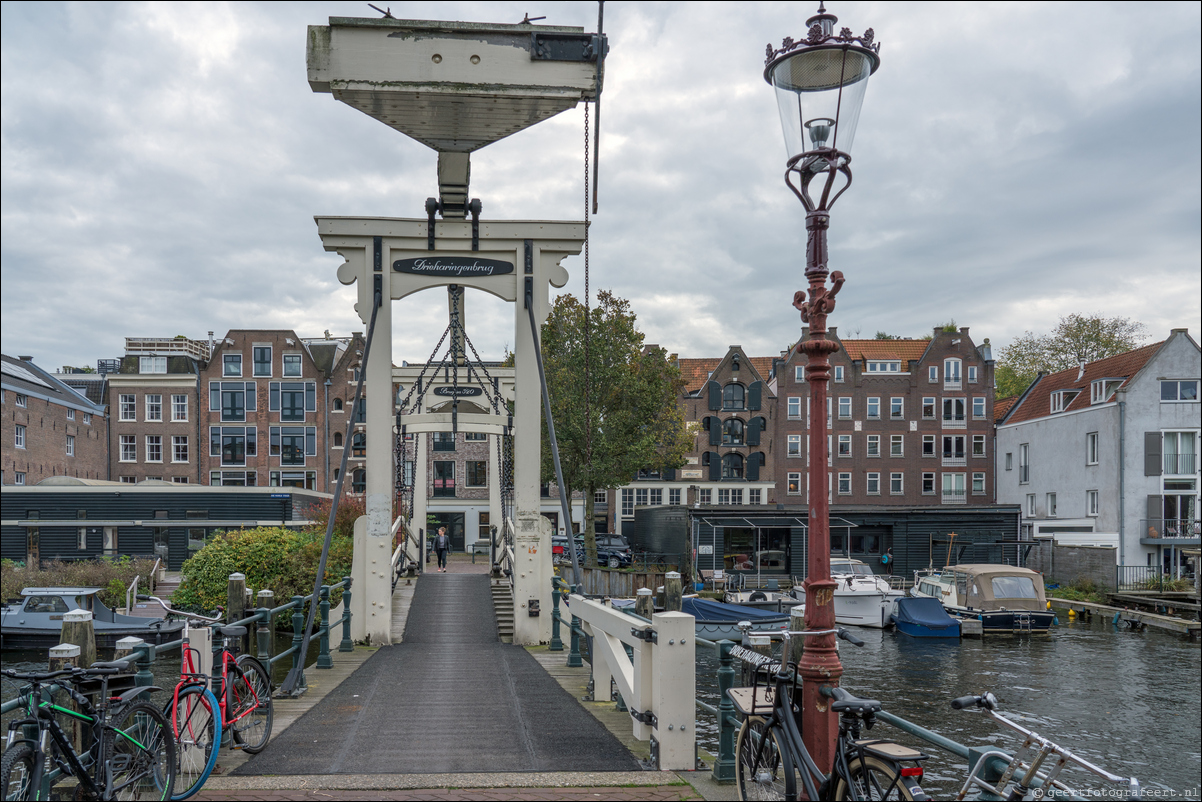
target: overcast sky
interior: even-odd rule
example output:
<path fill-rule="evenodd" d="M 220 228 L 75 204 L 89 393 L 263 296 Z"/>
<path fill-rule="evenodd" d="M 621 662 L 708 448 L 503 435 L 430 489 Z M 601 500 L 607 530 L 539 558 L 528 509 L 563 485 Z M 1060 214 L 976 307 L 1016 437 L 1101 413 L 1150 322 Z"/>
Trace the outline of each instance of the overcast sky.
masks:
<path fill-rule="evenodd" d="M 123 355 L 123 337 L 223 334 L 229 328 L 291 328 L 304 337 L 361 330 L 350 291 L 334 277 L 342 258 L 322 251 L 313 215 L 423 217 L 424 198 L 436 194 L 435 152 L 306 85 L 305 29 L 332 16 L 379 16 L 364 3 L 189 4 L 5 3 L 2 8 L 2 350 L 52 368 Z M 1152 339 L 1186 326 L 1197 340 L 1202 314 L 1200 267 L 1200 18 L 1197 3 L 833 3 L 829 10 L 856 33 L 874 27 L 883 64 L 870 83 L 854 145 L 855 183 L 832 211 L 831 266 L 848 277 L 831 320 L 843 337 L 887 332 L 918 337 L 950 319 L 1001 347 L 1026 330 L 1046 332 L 1068 313 L 1120 315 L 1144 322 Z M 789 301 L 803 283 L 804 211 L 782 182 L 785 153 L 772 90 L 762 79 L 764 44 L 802 35 L 815 3 L 640 3 L 611 0 L 604 16 L 611 47 L 602 110 L 600 208 L 591 232 L 591 284 L 629 299 L 649 340 L 687 357 L 719 356 L 733 343 L 756 355 L 773 355 L 798 338 L 800 322 Z M 471 191 L 493 219 L 580 219 L 584 216 L 582 106 L 473 154 Z M 596 3 L 402 3 L 381 1 L 396 17 L 516 23 L 528 12 L 551 23 L 596 29 Z M 425 360 L 446 324 L 445 293 L 428 292 L 396 304 L 394 360 Z M 468 296 L 468 333 L 483 356 L 498 357 L 513 340 L 512 307 L 475 291 Z M 583 292 L 583 258 L 570 258 L 568 292 Z"/>

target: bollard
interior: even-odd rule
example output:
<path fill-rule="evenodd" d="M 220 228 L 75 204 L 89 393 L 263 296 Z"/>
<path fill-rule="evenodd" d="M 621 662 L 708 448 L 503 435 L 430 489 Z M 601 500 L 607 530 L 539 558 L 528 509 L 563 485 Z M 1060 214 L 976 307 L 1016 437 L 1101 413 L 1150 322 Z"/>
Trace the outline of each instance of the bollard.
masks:
<path fill-rule="evenodd" d="M 270 611 L 274 606 L 274 592 L 268 589 L 259 590 L 257 597 L 258 607 L 256 611 L 259 616 L 256 629 L 257 649 L 257 656 L 265 665 L 269 665 L 273 649 L 273 637 Z"/>
<path fill-rule="evenodd" d="M 805 637 L 795 637 L 790 639 L 790 655 L 782 655 L 782 661 L 786 660 L 796 665 L 800 660 L 805 648 Z M 806 629 L 802 605 L 797 605 L 790 609 L 789 620 L 789 630 L 794 631 L 802 631 Z"/>
<path fill-rule="evenodd" d="M 72 644 L 80 647 L 79 664 L 84 667 L 92 665 L 97 659 L 93 616 L 92 612 L 79 609 L 63 613 L 63 619 L 61 631 L 61 643 Z"/>
<path fill-rule="evenodd" d="M 329 647 L 329 633 L 330 585 L 322 585 L 320 592 L 319 612 L 320 620 L 319 652 L 315 668 L 320 669 L 333 669 L 333 664 Z"/>
<path fill-rule="evenodd" d="M 232 624 L 245 617 L 246 601 L 246 579 L 243 573 L 233 573 L 228 576 L 227 595 L 226 624 Z M 243 653 L 247 651 L 246 638 L 238 638 L 237 643 L 237 653 Z"/>
<path fill-rule="evenodd" d="M 548 651 L 559 652 L 563 651 L 563 643 L 561 637 L 561 614 L 560 607 L 561 593 L 558 587 L 558 578 L 553 576 L 551 580 L 552 588 L 552 633 Z"/>
<path fill-rule="evenodd" d="M 666 612 L 681 612 L 682 608 L 682 586 L 681 573 L 673 571 L 665 574 L 664 597 L 664 607 Z"/>
<path fill-rule="evenodd" d="M 665 595 L 665 589 L 662 584 L 655 589 L 655 607 L 663 611 L 666 602 Z"/>
<path fill-rule="evenodd" d="M 343 578 L 344 586 L 342 600 L 342 609 L 343 611 L 341 620 L 343 629 L 342 639 L 339 646 L 339 652 L 350 652 L 354 651 L 354 645 L 351 635 L 351 577 L 347 576 Z"/>
<path fill-rule="evenodd" d="M 81 650 L 78 645 L 67 643 L 61 643 L 49 649 L 49 671 L 53 672 L 78 667 Z M 68 716 L 65 720 L 60 719 L 60 723 L 64 728 L 69 739 L 77 752 L 82 752 L 82 730 L 79 720 L 72 716 Z M 63 706 L 72 711 L 79 712 L 79 705 L 69 697 L 63 700 Z"/>
<path fill-rule="evenodd" d="M 638 588 L 636 592 L 635 614 L 643 618 L 650 620 L 654 612 L 654 603 L 652 597 L 652 590 L 649 588 Z"/>
<path fill-rule="evenodd" d="M 719 702 L 718 707 L 719 747 L 712 774 L 715 781 L 722 782 L 733 782 L 736 778 L 735 741 L 736 734 L 735 709 L 728 693 L 734 683 L 734 673 L 732 662 L 731 651 L 735 644 L 727 639 L 717 643 L 719 661 L 718 678 Z"/>
<path fill-rule="evenodd" d="M 293 609 L 292 620 L 294 632 L 292 646 L 294 650 L 292 654 L 292 668 L 298 670 L 300 679 L 295 687 L 297 691 L 307 686 L 303 671 L 303 662 L 306 656 L 301 653 L 303 642 L 305 619 L 303 612 L 304 597 L 298 595 L 292 597 Z"/>
<path fill-rule="evenodd" d="M 570 649 L 567 664 L 568 667 L 582 667 L 583 665 L 580 650 L 580 641 L 579 632 L 582 625 L 581 619 L 574 615 L 571 618 Z"/>

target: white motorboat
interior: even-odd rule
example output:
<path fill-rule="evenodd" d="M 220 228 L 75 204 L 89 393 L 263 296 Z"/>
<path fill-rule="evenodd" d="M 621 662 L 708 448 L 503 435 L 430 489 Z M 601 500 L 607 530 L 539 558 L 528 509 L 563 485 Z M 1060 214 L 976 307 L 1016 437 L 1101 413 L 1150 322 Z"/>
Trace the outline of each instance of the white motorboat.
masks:
<path fill-rule="evenodd" d="M 839 624 L 878 628 L 883 628 L 889 625 L 894 600 L 904 596 L 904 590 L 893 588 L 888 579 L 874 574 L 868 565 L 859 560 L 848 558 L 831 558 L 831 575 L 836 584 L 834 595 L 835 619 Z M 795 598 L 805 600 L 805 592 L 803 584 L 797 581 L 791 591 Z"/>

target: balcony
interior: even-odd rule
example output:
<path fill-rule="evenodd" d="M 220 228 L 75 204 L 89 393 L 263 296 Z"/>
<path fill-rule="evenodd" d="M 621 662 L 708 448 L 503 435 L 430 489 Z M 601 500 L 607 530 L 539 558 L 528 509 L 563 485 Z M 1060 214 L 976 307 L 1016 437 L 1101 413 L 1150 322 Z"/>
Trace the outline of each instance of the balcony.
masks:
<path fill-rule="evenodd" d="M 950 490 L 944 489 L 941 498 L 941 503 L 947 505 L 962 505 L 966 504 L 966 493 L 964 489 Z"/>
<path fill-rule="evenodd" d="M 942 458 L 942 466 L 947 467 L 965 467 L 967 464 L 967 460 L 963 454 L 955 456 L 944 454 Z"/>
<path fill-rule="evenodd" d="M 1187 475 L 1191 476 L 1195 474 L 1197 470 L 1196 454 L 1175 454 L 1167 453 L 1163 455 L 1163 472 L 1167 475 Z"/>
<path fill-rule="evenodd" d="M 1195 546 L 1202 545 L 1202 522 L 1197 518 L 1177 518 L 1141 519 L 1141 533 L 1140 542 L 1144 545 L 1177 546 Z"/>
<path fill-rule="evenodd" d="M 965 430 L 967 427 L 967 423 L 963 415 L 949 417 L 945 416 L 942 423 L 942 428 L 946 430 Z"/>
<path fill-rule="evenodd" d="M 943 386 L 943 390 L 952 390 L 957 391 L 962 390 L 963 383 L 959 377 L 952 377 L 950 378 L 945 378 Z"/>

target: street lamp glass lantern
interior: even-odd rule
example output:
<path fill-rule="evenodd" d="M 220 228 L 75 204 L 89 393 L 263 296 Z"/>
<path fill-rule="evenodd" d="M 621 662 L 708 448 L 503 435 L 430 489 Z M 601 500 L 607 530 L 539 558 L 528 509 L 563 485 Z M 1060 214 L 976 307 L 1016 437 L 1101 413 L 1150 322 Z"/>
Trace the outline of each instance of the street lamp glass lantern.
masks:
<path fill-rule="evenodd" d="M 868 79 L 878 68 L 880 61 L 871 29 L 859 38 L 845 28 L 838 34 L 833 33 L 837 18 L 820 10 L 819 14 L 807 20 L 809 35 L 798 43 L 787 38 L 779 50 L 770 50 L 764 76 L 775 89 L 788 156 L 791 163 L 804 154 L 819 151 L 838 150 L 849 159 Z"/>

